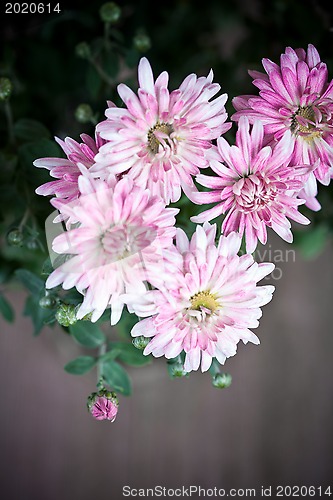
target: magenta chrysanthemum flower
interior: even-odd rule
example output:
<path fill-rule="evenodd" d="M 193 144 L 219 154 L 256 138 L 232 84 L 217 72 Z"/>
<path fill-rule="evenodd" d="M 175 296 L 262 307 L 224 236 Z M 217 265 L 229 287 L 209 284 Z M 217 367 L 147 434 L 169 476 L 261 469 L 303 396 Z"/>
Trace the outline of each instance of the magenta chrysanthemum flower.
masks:
<path fill-rule="evenodd" d="M 148 316 L 135 325 L 131 332 L 133 336 L 153 337 L 144 350 L 145 355 L 152 353 L 156 357 L 174 358 L 184 350 L 186 354 L 184 367 L 187 372 L 199 369 L 200 363 L 202 372 L 208 370 L 214 357 L 223 364 L 226 358 L 236 354 L 237 344 L 240 340 L 259 344 L 259 338 L 248 328 L 257 328 L 262 313 L 260 308 L 271 300 L 274 287 L 269 285 L 257 287 L 257 283 L 274 269 L 274 263 L 256 263 L 251 255 L 237 256 L 242 238 L 236 233 L 220 237 L 217 248 L 215 244 L 216 225 L 206 223 L 203 227 L 198 226 L 190 242 L 182 230 L 177 230 L 175 253 L 179 263 L 177 270 L 173 270 L 164 289 L 150 291 L 142 297 L 127 296 L 127 300 L 140 317 Z"/>
<path fill-rule="evenodd" d="M 89 169 L 94 163 L 94 158 L 100 147 L 106 142 L 97 134 L 95 140 L 86 134 L 82 134 L 81 138 L 83 142 L 79 143 L 68 137 L 63 141 L 56 137 L 55 139 L 67 156 L 67 159 L 61 158 L 55 158 L 51 157 L 38 159 L 33 162 L 34 166 L 41 168 L 46 168 L 50 170 L 50 175 L 58 180 L 46 183 L 36 189 L 36 193 L 43 196 L 54 195 L 58 198 L 69 202 L 77 198 L 79 194 L 78 179 L 81 174 L 80 169 L 78 165 L 82 165 Z"/>
<path fill-rule="evenodd" d="M 56 205 L 64 216 L 77 223 L 70 230 L 57 236 L 52 244 L 55 252 L 71 258 L 59 266 L 49 277 L 46 283 L 46 288 L 52 288 L 62 283 L 64 289 L 75 287 L 84 295 L 84 300 L 77 313 L 79 319 L 92 312 L 91 321 L 96 321 L 102 314 L 106 308 L 111 307 L 111 323 L 116 324 L 120 318 L 123 308 L 120 295 L 126 292 L 146 293 L 145 279 L 149 279 L 151 269 L 155 269 L 159 266 L 161 249 L 171 246 L 175 231 L 175 216 L 179 210 L 166 207 L 160 198 L 151 196 L 149 191 L 134 185 L 132 180 L 126 177 L 110 186 L 104 181 L 91 179 L 87 172 L 86 176 L 79 176 L 78 183 L 81 195 L 78 199 L 71 203 L 56 201 Z M 162 277 L 162 268 L 158 272 Z"/>
<path fill-rule="evenodd" d="M 211 160 L 211 168 L 219 176 L 213 177 L 200 174 L 196 179 L 200 184 L 213 190 L 209 192 L 193 193 L 193 200 L 197 203 L 219 203 L 212 208 L 190 219 L 196 222 L 209 221 L 222 214 L 227 213 L 222 224 L 222 232 L 226 235 L 234 231 L 238 231 L 242 237 L 245 231 L 247 253 L 251 253 L 255 250 L 258 240 L 265 245 L 267 238 L 266 226 L 270 227 L 286 241 L 291 242 L 293 238 L 290 228 L 289 218 L 303 224 L 307 224 L 311 221 L 297 211 L 297 206 L 305 202 L 295 197 L 306 181 L 310 168 L 297 166 L 289 166 L 290 160 L 293 153 L 293 142 L 290 131 L 286 131 L 283 137 L 273 149 L 269 146 L 263 146 L 264 130 L 261 121 L 255 121 L 251 133 L 248 119 L 241 116 L 236 137 L 236 145 L 230 146 L 224 138 L 218 139 L 218 151 L 221 161 Z"/>
<path fill-rule="evenodd" d="M 287 131 L 291 131 L 294 145 L 294 153 L 291 160 L 293 164 L 306 164 L 315 166 L 314 174 L 310 175 L 308 182 L 301 196 L 305 198 L 308 206 L 315 211 L 321 207 L 315 197 L 317 193 L 316 178 L 325 185 L 329 184 L 333 171 L 333 80 L 328 84 L 328 73 L 327 66 L 321 61 L 318 53 L 314 46 L 310 44 L 307 50 L 287 48 L 285 53 L 281 55 L 280 66 L 268 59 L 263 59 L 262 63 L 267 74 L 255 71 L 249 71 L 250 75 L 254 78 L 253 84 L 260 89 L 259 97 L 254 95 L 237 97 L 232 101 L 237 111 L 231 119 L 237 120 L 242 116 L 247 116 L 252 123 L 259 118 L 264 124 L 266 133 L 274 135 L 275 140 L 280 140 Z"/>
<path fill-rule="evenodd" d="M 200 168 L 208 167 L 207 152 L 211 147 L 211 142 L 229 129 L 231 124 L 225 123 L 227 116 L 224 105 L 227 99 L 226 93 L 211 101 L 220 89 L 220 84 L 212 84 L 213 75 L 212 70 L 208 76 L 199 78 L 194 74 L 189 75 L 183 82 L 179 89 L 168 93 L 168 73 L 164 72 L 154 81 L 152 70 L 147 59 L 143 57 L 138 66 L 139 85 L 138 96 L 124 84 L 118 85 L 118 91 L 127 108 L 110 107 L 106 112 L 107 120 L 97 125 L 97 130 L 108 142 L 101 147 L 95 159 L 96 164 L 91 171 L 99 173 L 107 168 L 112 174 L 118 174 L 126 171 L 136 184 L 144 188 L 148 187 L 153 195 L 161 196 L 166 204 L 180 200 L 181 188 L 188 193 L 194 186 L 192 176 L 198 174 Z"/>

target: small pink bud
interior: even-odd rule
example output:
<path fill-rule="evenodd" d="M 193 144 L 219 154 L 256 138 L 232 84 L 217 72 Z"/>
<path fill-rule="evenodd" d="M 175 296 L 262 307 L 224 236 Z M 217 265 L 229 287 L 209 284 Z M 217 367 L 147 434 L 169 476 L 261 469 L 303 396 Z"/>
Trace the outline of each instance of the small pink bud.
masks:
<path fill-rule="evenodd" d="M 105 390 L 102 390 L 97 393 L 93 393 L 88 399 L 88 408 L 93 417 L 98 420 L 108 420 L 112 422 L 114 421 L 117 415 L 118 409 L 119 404 L 115 393 L 111 393 Z"/>

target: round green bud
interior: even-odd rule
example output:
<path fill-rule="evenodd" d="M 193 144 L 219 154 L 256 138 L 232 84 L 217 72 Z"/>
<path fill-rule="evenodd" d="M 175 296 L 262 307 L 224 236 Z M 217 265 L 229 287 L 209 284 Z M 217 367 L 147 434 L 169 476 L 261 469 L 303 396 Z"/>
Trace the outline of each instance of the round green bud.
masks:
<path fill-rule="evenodd" d="M 112 2 L 109 2 L 102 5 L 99 12 L 101 18 L 103 22 L 108 23 L 114 24 L 118 22 L 121 16 L 121 9 L 116 3 Z"/>
<path fill-rule="evenodd" d="M 39 306 L 45 309 L 52 309 L 56 304 L 56 300 L 53 296 L 49 295 L 44 295 L 39 301 Z"/>
<path fill-rule="evenodd" d="M 14 246 L 22 246 L 24 238 L 24 237 L 22 233 L 19 229 L 15 228 L 15 229 L 10 230 L 7 235 L 7 241 L 9 245 Z"/>
<path fill-rule="evenodd" d="M 35 239 L 31 239 L 27 241 L 26 246 L 28 249 L 34 251 L 38 249 L 38 243 Z"/>
<path fill-rule="evenodd" d="M 112 393 L 110 391 L 106 390 L 105 389 L 104 396 L 105 397 L 108 399 L 111 399 L 112 397 Z"/>
<path fill-rule="evenodd" d="M 141 33 L 136 35 L 133 39 L 133 44 L 136 49 L 140 52 L 147 52 L 151 47 L 151 41 L 149 37 L 145 34 Z"/>
<path fill-rule="evenodd" d="M 87 42 L 80 42 L 75 48 L 75 52 L 78 57 L 84 59 L 89 59 L 91 56 L 91 51 L 90 47 Z"/>
<path fill-rule="evenodd" d="M 177 362 L 170 365 L 169 366 L 169 372 L 171 377 L 174 378 L 179 378 L 183 377 L 187 375 L 187 372 L 185 371 L 183 363 L 179 362 Z"/>
<path fill-rule="evenodd" d="M 1 79 L 0 77 L 0 101 L 5 101 L 9 99 L 11 95 L 12 91 L 12 85 L 11 81 L 7 78 L 6 77 L 2 77 Z"/>
<path fill-rule="evenodd" d="M 76 317 L 76 308 L 74 305 L 68 304 L 61 304 L 56 312 L 55 317 L 59 324 L 65 327 L 67 327 L 74 324 L 78 321 Z"/>
<path fill-rule="evenodd" d="M 112 392 L 107 389 L 104 387 L 97 392 L 99 393 L 94 393 L 91 395 L 95 395 L 95 399 L 97 395 L 97 397 L 103 397 L 117 404 L 118 404 L 118 400 L 117 395 L 115 392 Z"/>
<path fill-rule="evenodd" d="M 80 123 L 86 123 L 90 122 L 93 118 L 93 112 L 91 106 L 88 104 L 81 104 L 76 108 L 75 112 L 75 116 L 76 120 Z"/>
<path fill-rule="evenodd" d="M 147 346 L 151 339 L 143 336 L 137 336 L 139 337 L 135 337 L 132 341 L 133 346 L 140 350 L 144 350 L 146 346 Z"/>
<path fill-rule="evenodd" d="M 92 317 L 92 313 L 89 313 L 85 315 L 82 319 L 84 321 L 89 321 L 91 322 Z"/>
<path fill-rule="evenodd" d="M 212 379 L 212 383 L 215 388 L 219 388 L 222 389 L 227 388 L 231 385 L 232 381 L 232 377 L 230 374 L 226 373 L 217 373 Z"/>
<path fill-rule="evenodd" d="M 87 399 L 87 407 L 89 411 L 95 402 L 98 396 L 99 395 L 95 392 L 94 392 L 90 394 Z"/>

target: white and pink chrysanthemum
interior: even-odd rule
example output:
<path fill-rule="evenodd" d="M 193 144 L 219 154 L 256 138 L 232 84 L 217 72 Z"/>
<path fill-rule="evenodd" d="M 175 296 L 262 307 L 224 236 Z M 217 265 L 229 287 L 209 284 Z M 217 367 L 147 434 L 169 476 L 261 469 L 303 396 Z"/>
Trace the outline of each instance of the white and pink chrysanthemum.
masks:
<path fill-rule="evenodd" d="M 250 254 L 238 256 L 242 237 L 235 233 L 220 237 L 218 245 L 215 244 L 216 225 L 206 224 L 202 227 L 198 225 L 190 242 L 182 229 L 177 229 L 175 259 L 178 263 L 178 269 L 171 273 L 165 287 L 158 290 L 151 291 L 141 297 L 128 296 L 126 300 L 138 315 L 145 318 L 135 325 L 131 333 L 134 336 L 152 337 L 144 351 L 145 356 L 151 353 L 156 357 L 164 356 L 169 359 L 176 357 L 184 350 L 186 354 L 184 367 L 187 372 L 199 369 L 200 363 L 202 372 L 208 370 L 214 357 L 223 364 L 227 358 L 236 354 L 237 345 L 240 340 L 259 344 L 259 338 L 249 329 L 257 327 L 262 313 L 260 308 L 271 300 L 274 287 L 270 285 L 257 287 L 257 283 L 274 269 L 274 263 L 256 263 Z"/>
<path fill-rule="evenodd" d="M 293 164 L 306 164 L 315 166 L 314 172 L 310 174 L 308 181 L 300 196 L 306 199 L 307 206 L 315 211 L 321 208 L 316 198 L 317 192 L 316 178 L 324 185 L 328 185 L 333 174 L 333 79 L 329 84 L 327 66 L 321 61 L 318 53 L 314 46 L 310 44 L 307 50 L 287 48 L 285 53 L 281 55 L 280 66 L 268 59 L 263 59 L 262 63 L 267 74 L 255 71 L 249 71 L 250 75 L 254 78 L 253 83 L 260 90 L 259 97 L 254 95 L 239 96 L 232 101 L 237 111 L 231 119 L 237 120 L 242 116 L 247 116 L 252 123 L 259 118 L 264 124 L 266 133 L 274 136 L 275 140 L 280 140 L 287 131 L 291 131 L 294 144 L 294 153 L 291 160 Z"/>
<path fill-rule="evenodd" d="M 211 142 L 229 129 L 232 124 L 226 123 L 227 115 L 225 109 L 226 93 L 212 100 L 220 89 L 220 84 L 212 83 L 213 75 L 212 70 L 207 77 L 198 77 L 194 74 L 189 75 L 180 86 L 180 88 L 169 93 L 168 86 L 168 73 L 163 71 L 154 82 L 151 66 L 146 58 L 141 58 L 138 71 L 139 85 L 138 96 L 124 84 L 118 85 L 118 91 L 127 108 L 109 107 L 106 111 L 107 120 L 97 125 L 97 131 L 107 142 L 100 149 L 95 159 L 96 163 L 92 170 L 99 175 L 101 171 L 107 169 L 113 174 L 126 173 L 142 188 L 149 188 L 152 194 L 162 197 L 167 204 L 178 201 L 181 195 L 181 189 L 188 193 L 194 187 L 192 176 L 198 174 L 200 168 L 208 167 L 207 152 L 211 147 Z"/>
<path fill-rule="evenodd" d="M 111 324 L 116 324 L 120 318 L 123 308 L 120 296 L 126 292 L 144 294 L 146 290 L 145 280 L 149 279 L 150 273 L 153 269 L 155 278 L 159 275 L 162 280 L 162 267 L 157 274 L 162 249 L 171 246 L 176 230 L 174 226 L 178 209 L 166 208 L 160 197 L 152 197 L 149 191 L 134 185 L 132 180 L 126 177 L 111 185 L 101 180 L 92 179 L 88 173 L 79 177 L 78 182 L 81 195 L 78 199 L 71 203 L 56 201 L 56 205 L 65 217 L 77 222 L 71 228 L 54 239 L 53 250 L 67 258 L 49 277 L 46 283 L 46 288 L 52 288 L 61 284 L 65 290 L 74 287 L 85 296 L 76 317 L 80 319 L 92 312 L 91 322 L 98 320 L 106 308 L 111 308 Z"/>
<path fill-rule="evenodd" d="M 211 160 L 210 167 L 219 176 L 213 177 L 201 174 L 195 179 L 202 185 L 212 190 L 208 192 L 193 193 L 193 200 L 197 203 L 218 203 L 214 207 L 190 219 L 196 222 L 209 221 L 222 214 L 227 213 L 222 224 L 222 232 L 226 235 L 237 230 L 241 236 L 245 233 L 246 243 L 246 252 L 251 253 L 255 250 L 258 240 L 266 245 L 267 237 L 266 226 L 270 227 L 286 241 L 291 242 L 293 238 L 288 218 L 303 224 L 307 224 L 311 221 L 298 212 L 298 205 L 305 202 L 295 197 L 305 184 L 310 168 L 301 166 L 289 166 L 290 159 L 293 154 L 293 141 L 289 130 L 273 149 L 268 145 L 263 147 L 264 129 L 261 121 L 255 121 L 251 131 L 249 123 L 246 117 L 240 117 L 236 138 L 236 145 L 230 146 L 224 138 L 218 139 L 218 151 L 221 161 Z"/>
<path fill-rule="evenodd" d="M 43 196 L 54 195 L 58 198 L 69 202 L 77 198 L 79 194 L 78 179 L 81 174 L 79 164 L 88 169 L 94 164 L 94 158 L 100 147 L 106 142 L 97 134 L 95 140 L 88 135 L 82 133 L 81 138 L 83 142 L 79 143 L 67 136 L 64 141 L 56 137 L 55 139 L 63 150 L 67 157 L 66 159 L 62 158 L 41 158 L 34 161 L 34 166 L 41 168 L 46 168 L 50 170 L 50 175 L 58 180 L 46 183 L 36 189 L 36 193 Z"/>

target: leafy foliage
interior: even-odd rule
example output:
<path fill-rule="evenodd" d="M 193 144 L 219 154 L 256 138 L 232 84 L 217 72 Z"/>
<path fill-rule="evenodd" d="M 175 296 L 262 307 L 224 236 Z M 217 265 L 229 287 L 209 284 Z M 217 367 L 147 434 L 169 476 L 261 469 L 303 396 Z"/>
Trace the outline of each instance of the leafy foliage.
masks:
<path fill-rule="evenodd" d="M 123 362 L 129 365 L 134 366 L 142 366 L 151 363 L 151 356 L 144 356 L 142 352 L 134 347 L 132 343 L 118 342 L 109 342 L 107 346 L 111 349 L 100 358 L 104 361 L 118 359 Z"/>
<path fill-rule="evenodd" d="M 86 321 L 80 321 L 75 324 L 69 327 L 70 333 L 77 342 L 83 346 L 90 348 L 95 348 L 101 346 L 106 340 L 105 336 L 97 324 Z"/>
<path fill-rule="evenodd" d="M 118 391 L 125 396 L 129 396 L 132 392 L 132 388 L 130 379 L 127 373 L 121 365 L 115 361 L 111 359 L 106 359 L 102 361 L 102 375 L 105 381 L 110 387 L 116 391 Z"/>
<path fill-rule="evenodd" d="M 96 363 L 96 359 L 90 356 L 80 356 L 66 364 L 64 368 L 66 372 L 67 372 L 74 375 L 82 375 L 89 371 L 94 367 Z"/>
<path fill-rule="evenodd" d="M 13 322 L 15 316 L 14 311 L 11 305 L 8 301 L 3 295 L 4 294 L 0 294 L 0 311 L 3 317 L 9 322 Z"/>

